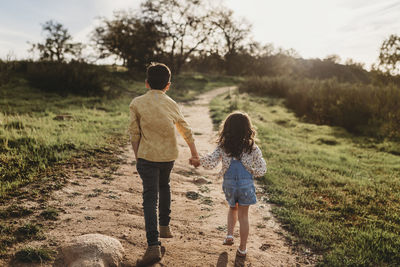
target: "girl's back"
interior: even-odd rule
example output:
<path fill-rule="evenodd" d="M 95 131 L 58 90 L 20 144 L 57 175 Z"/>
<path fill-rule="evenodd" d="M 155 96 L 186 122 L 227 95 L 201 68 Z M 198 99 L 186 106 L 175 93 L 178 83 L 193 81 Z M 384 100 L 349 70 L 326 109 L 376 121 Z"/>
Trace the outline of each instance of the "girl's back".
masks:
<path fill-rule="evenodd" d="M 256 144 L 253 149 L 250 153 L 246 152 L 242 153 L 239 160 L 236 158 L 229 155 L 224 149 L 219 146 L 212 153 L 205 156 L 200 159 L 201 164 L 204 168 L 209 169 L 215 168 L 220 161 L 222 161 L 222 167 L 219 176 L 223 177 L 226 172 L 231 164 L 232 161 L 235 160 L 241 162 L 248 172 L 252 174 L 254 177 L 258 177 L 264 175 L 266 171 L 266 164 L 262 156 L 262 152 Z"/>

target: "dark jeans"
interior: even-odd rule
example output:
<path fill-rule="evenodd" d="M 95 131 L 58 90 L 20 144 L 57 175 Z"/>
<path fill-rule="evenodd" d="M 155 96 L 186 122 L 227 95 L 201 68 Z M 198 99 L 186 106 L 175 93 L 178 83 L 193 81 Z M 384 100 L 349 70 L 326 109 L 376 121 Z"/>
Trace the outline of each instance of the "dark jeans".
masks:
<path fill-rule="evenodd" d="M 168 162 L 154 162 L 145 160 L 139 158 L 136 166 L 143 183 L 143 205 L 145 221 L 146 237 L 149 246 L 155 245 L 159 245 L 160 243 L 158 239 L 159 235 L 157 221 L 157 207 L 158 195 L 159 197 L 158 207 L 159 209 L 159 224 L 162 226 L 168 226 L 170 221 L 170 213 L 171 197 L 169 181 L 170 183 L 170 173 L 174 165 L 174 161 Z"/>

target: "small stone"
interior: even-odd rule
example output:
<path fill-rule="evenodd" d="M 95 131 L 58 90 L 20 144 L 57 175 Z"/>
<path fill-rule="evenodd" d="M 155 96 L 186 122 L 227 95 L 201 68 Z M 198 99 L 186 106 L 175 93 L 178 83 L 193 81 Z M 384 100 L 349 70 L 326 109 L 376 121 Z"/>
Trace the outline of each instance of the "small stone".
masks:
<path fill-rule="evenodd" d="M 262 244 L 259 249 L 263 251 L 265 251 L 272 246 L 269 244 L 265 244 L 267 243 L 263 244 Z"/>
<path fill-rule="evenodd" d="M 122 236 L 123 239 L 127 239 L 129 235 L 127 233 L 123 233 Z"/>
<path fill-rule="evenodd" d="M 198 178 L 194 178 L 193 184 L 194 182 L 195 184 L 200 185 L 207 184 L 209 181 L 203 177 L 196 177 Z"/>
<path fill-rule="evenodd" d="M 186 197 L 189 199 L 193 200 L 197 200 L 200 196 L 201 195 L 196 192 L 192 191 L 188 191 L 187 193 L 186 191 Z"/>

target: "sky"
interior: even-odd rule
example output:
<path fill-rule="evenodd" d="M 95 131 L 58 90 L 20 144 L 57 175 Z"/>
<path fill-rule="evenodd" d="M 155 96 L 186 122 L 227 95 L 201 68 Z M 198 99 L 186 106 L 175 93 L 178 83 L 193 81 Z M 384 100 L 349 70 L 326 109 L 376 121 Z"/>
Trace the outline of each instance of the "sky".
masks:
<path fill-rule="evenodd" d="M 367 68 L 373 63 L 377 62 L 380 45 L 391 34 L 400 34 L 400 0 L 253 0 L 217 0 L 233 10 L 236 18 L 246 18 L 253 26 L 252 36 L 254 40 L 264 44 L 270 43 L 277 47 L 296 50 L 302 58 L 324 58 L 329 55 L 335 54 L 339 55 L 343 62 L 350 58 L 357 62 L 364 63 Z M 21 59 L 33 56 L 28 52 L 29 46 L 28 41 L 33 43 L 42 41 L 41 24 L 51 19 L 55 20 L 63 24 L 73 36 L 75 41 L 88 42 L 88 36 L 98 22 L 99 17 L 111 18 L 114 10 L 129 9 L 136 10 L 140 4 L 141 0 L 72 0 L 66 1 L 44 0 L 0 0 L 0 58 L 4 59 L 10 54 L 12 58 Z"/>

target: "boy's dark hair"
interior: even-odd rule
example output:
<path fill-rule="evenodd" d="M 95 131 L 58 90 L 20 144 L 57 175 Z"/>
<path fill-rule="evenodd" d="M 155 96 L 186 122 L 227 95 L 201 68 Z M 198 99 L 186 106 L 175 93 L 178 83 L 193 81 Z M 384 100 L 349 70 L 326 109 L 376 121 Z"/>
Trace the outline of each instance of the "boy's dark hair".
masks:
<path fill-rule="evenodd" d="M 170 81 L 171 76 L 171 72 L 169 68 L 165 64 L 161 63 L 153 62 L 147 67 L 146 75 L 148 76 L 146 78 L 151 88 L 151 89 L 162 90 L 165 88 Z"/>
<path fill-rule="evenodd" d="M 246 113 L 238 112 L 234 112 L 229 115 L 225 120 L 219 135 L 218 143 L 221 148 L 230 156 L 235 158 L 240 159 L 242 153 L 251 153 L 254 147 L 254 143 L 255 131 L 252 125 L 251 121 L 249 117 Z"/>

